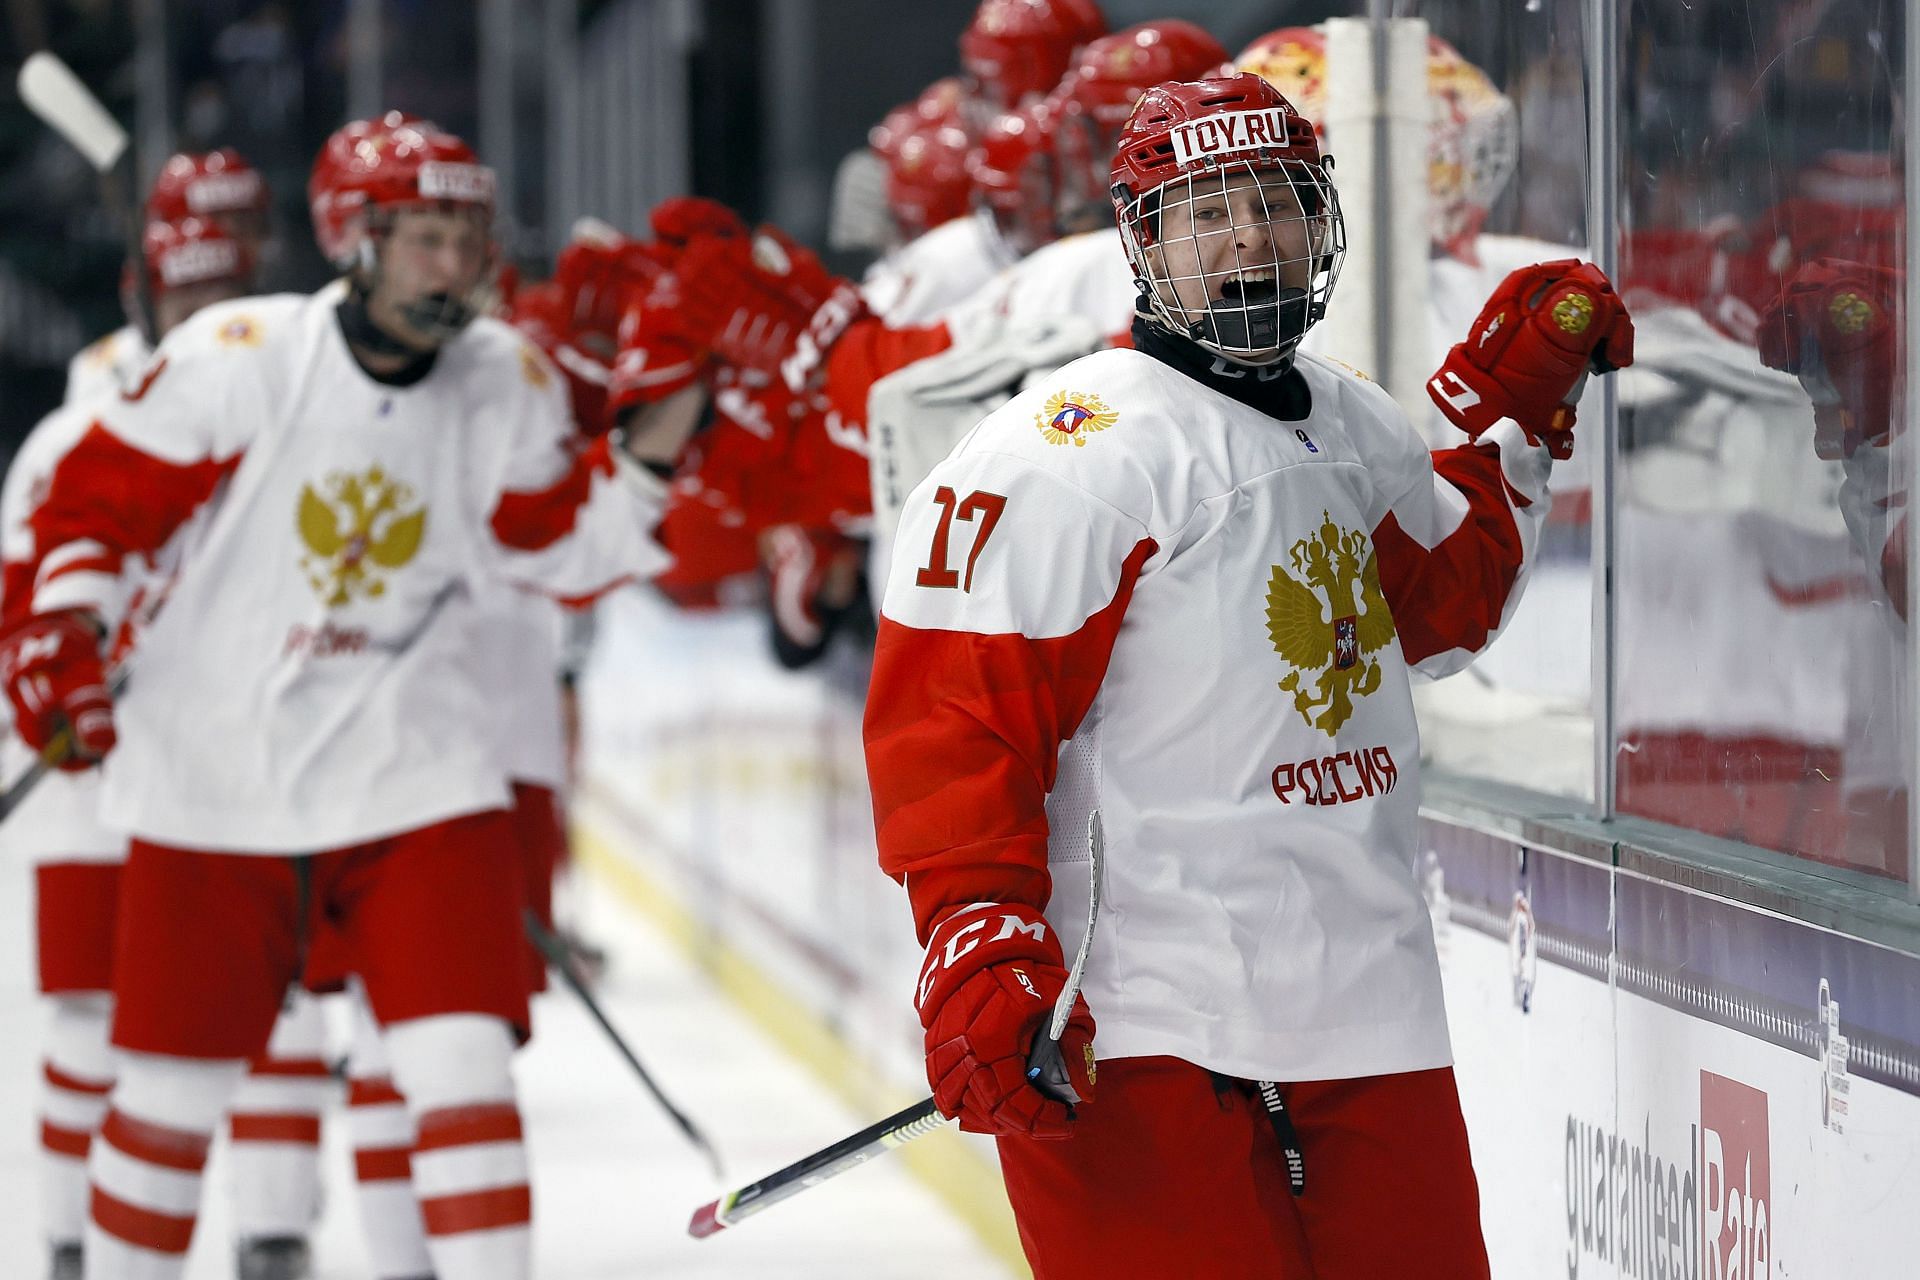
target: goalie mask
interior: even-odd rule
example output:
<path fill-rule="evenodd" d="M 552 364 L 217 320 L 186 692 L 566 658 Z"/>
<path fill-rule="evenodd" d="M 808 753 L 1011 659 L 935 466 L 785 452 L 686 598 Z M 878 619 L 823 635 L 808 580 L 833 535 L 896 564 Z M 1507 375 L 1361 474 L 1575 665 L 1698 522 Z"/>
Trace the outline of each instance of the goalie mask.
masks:
<path fill-rule="evenodd" d="M 1428 37 L 1427 76 L 1430 115 L 1428 161 L 1428 212 L 1430 237 L 1434 252 L 1470 262 L 1477 260 L 1472 246 L 1492 207 L 1513 176 L 1518 163 L 1518 127 L 1514 105 L 1484 73 L 1441 37 Z M 1325 34 L 1321 28 L 1289 26 L 1253 40 L 1234 60 L 1238 70 L 1262 76 L 1317 127 L 1324 127 L 1327 96 Z"/>
<path fill-rule="evenodd" d="M 495 256 L 491 233 L 495 194 L 495 172 L 480 163 L 467 143 L 431 123 L 396 111 L 375 119 L 351 122 L 328 137 L 309 179 L 309 201 L 316 238 L 323 253 L 338 269 L 349 272 L 355 289 L 371 293 L 380 278 L 385 246 L 401 213 L 423 210 L 451 214 L 473 221 L 485 247 L 470 280 L 400 302 L 399 310 L 407 326 L 423 337 L 445 342 L 491 306 Z"/>
<path fill-rule="evenodd" d="M 1140 291 L 1138 310 L 1152 324 L 1237 364 L 1262 367 L 1286 363 L 1311 325 L 1324 315 L 1346 250 L 1339 201 L 1311 125 L 1268 82 L 1253 74 L 1158 85 L 1142 96 L 1123 130 L 1111 170 L 1111 194 L 1126 252 Z"/>

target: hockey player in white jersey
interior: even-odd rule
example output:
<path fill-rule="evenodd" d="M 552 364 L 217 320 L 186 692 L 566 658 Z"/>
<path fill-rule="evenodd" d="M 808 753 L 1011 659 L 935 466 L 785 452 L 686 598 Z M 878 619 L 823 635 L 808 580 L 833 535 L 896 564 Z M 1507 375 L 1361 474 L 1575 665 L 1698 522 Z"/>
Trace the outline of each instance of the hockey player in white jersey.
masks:
<path fill-rule="evenodd" d="M 88 768 L 52 772 L 6 821 L 7 851 L 35 860 L 37 975 L 50 1010 L 42 1073 L 40 1198 L 53 1280 L 77 1280 L 82 1274 L 81 1243 L 87 1211 L 86 1154 L 99 1128 L 115 1073 L 109 1044 L 114 930 L 127 835 L 100 822 L 100 774 Z M 252 263 L 243 246 L 212 222 L 192 218 L 148 224 L 142 245 L 146 290 L 161 335 L 209 303 L 241 296 L 247 289 Z M 13 460 L 0 495 L 0 561 L 6 569 L 0 611 L 10 622 L 29 605 L 36 554 L 31 516 L 56 466 L 92 423 L 92 399 L 66 403 L 34 428 Z M 130 646 L 165 576 L 147 579 L 115 646 L 122 653 Z M 11 734 L 0 748 L 7 778 L 19 776 L 26 763 Z"/>
<path fill-rule="evenodd" d="M 233 148 L 204 153 L 177 153 L 165 161 L 149 193 L 143 212 L 144 222 L 179 224 L 190 218 L 213 223 L 238 244 L 256 266 L 266 234 L 269 193 L 261 175 Z M 70 402 L 122 389 L 144 368 L 151 350 L 150 319 L 141 316 L 137 290 L 123 286 L 122 297 L 130 322 L 83 348 L 69 363 L 65 399 Z M 175 307 L 185 306 L 187 300 L 176 295 Z"/>
<path fill-rule="evenodd" d="M 363 980 L 418 1133 L 411 1164 L 439 1280 L 509 1280 L 529 1274 L 530 1191 L 508 1060 L 527 1023 L 520 864 L 504 781 L 475 678 L 463 669 L 475 590 L 501 578 L 576 597 L 657 568 L 664 558 L 647 535 L 662 501 L 658 485 L 573 451 L 562 386 L 543 356 L 502 324 L 476 315 L 491 274 L 492 175 L 459 140 L 424 125 L 336 133 L 318 163 L 338 169 L 320 227 L 356 265 L 345 296 L 253 298 L 204 310 L 167 339 L 134 392 L 106 406 L 58 468 L 32 519 L 38 542 L 30 614 L 0 636 L 0 664 L 24 737 L 42 749 L 64 730 L 83 759 L 108 757 L 105 815 L 134 835 L 121 892 L 114 1032 L 123 1067 L 91 1158 L 90 1277 L 178 1277 L 191 1239 L 209 1138 L 248 1059 L 264 1049 L 280 995 L 301 970 L 305 945 L 324 927 Z M 117 705 L 104 686 L 98 636 L 118 619 L 124 562 L 159 546 L 201 507 L 210 515 L 141 651 L 137 675 Z"/>
<path fill-rule="evenodd" d="M 1631 321 L 1598 271 L 1566 261 L 1513 280 L 1442 367 L 1446 385 L 1477 396 L 1468 445 L 1430 454 L 1400 409 L 1371 381 L 1296 348 L 1332 292 L 1346 241 L 1338 204 L 1311 127 L 1261 78 L 1242 75 L 1150 89 L 1133 112 L 1110 173 L 1128 259 L 1146 287 L 1133 349 L 1105 350 L 1072 363 L 984 420 L 909 498 L 888 583 L 865 725 L 882 867 L 904 881 L 927 952 L 916 990 L 936 1103 L 968 1129 L 996 1134 L 1009 1195 L 1035 1276 L 1204 1275 L 1217 1280 L 1294 1275 L 1486 1277 L 1477 1193 L 1454 1083 L 1430 920 L 1413 872 L 1419 749 L 1408 671 L 1456 667 L 1487 641 L 1513 607 L 1545 508 L 1550 459 L 1571 437 L 1566 395 L 1584 372 L 1631 361 Z M 1086 831 L 1096 809 L 1106 832 L 1102 916 L 1062 1049 L 1071 1085 L 1045 1095 L 1027 1081 L 1027 1054 L 1068 977 L 1062 956 L 1087 908 Z"/>

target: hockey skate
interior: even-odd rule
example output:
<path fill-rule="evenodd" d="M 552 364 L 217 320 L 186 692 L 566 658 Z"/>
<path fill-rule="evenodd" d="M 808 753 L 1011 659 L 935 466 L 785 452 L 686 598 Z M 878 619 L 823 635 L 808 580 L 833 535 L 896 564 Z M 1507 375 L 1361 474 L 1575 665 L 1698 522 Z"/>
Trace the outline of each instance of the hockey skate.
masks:
<path fill-rule="evenodd" d="M 241 1241 L 237 1247 L 236 1272 L 238 1280 L 309 1280 L 312 1274 L 309 1243 L 300 1236 L 260 1236 Z"/>

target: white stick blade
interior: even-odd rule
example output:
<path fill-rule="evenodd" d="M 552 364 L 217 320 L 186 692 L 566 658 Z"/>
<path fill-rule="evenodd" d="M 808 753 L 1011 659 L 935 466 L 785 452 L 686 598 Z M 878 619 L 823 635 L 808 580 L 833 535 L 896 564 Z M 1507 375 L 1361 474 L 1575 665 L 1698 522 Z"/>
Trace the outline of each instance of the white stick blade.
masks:
<path fill-rule="evenodd" d="M 42 120 L 75 147 L 102 173 L 110 169 L 128 145 L 128 135 L 60 58 L 43 50 L 29 56 L 20 69 L 17 85 L 22 100 Z"/>

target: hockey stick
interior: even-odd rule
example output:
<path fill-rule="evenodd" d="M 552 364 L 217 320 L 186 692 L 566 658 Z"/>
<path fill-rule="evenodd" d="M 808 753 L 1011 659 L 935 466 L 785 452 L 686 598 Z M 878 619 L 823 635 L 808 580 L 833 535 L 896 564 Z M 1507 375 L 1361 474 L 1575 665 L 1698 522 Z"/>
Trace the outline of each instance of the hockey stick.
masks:
<path fill-rule="evenodd" d="M 725 1175 L 718 1154 L 708 1139 L 689 1118 L 670 1101 L 611 1022 L 574 968 L 572 957 L 561 940 L 543 926 L 532 909 L 523 911 L 523 924 L 528 937 L 559 974 L 564 983 L 582 1003 L 649 1092 L 693 1146 L 703 1154 L 717 1181 Z"/>
<path fill-rule="evenodd" d="M 765 1177 L 695 1209 L 688 1226 L 689 1236 L 707 1238 L 802 1191 L 949 1124 L 929 1097 Z M 1097 809 L 1089 816 L 1089 845 L 1092 883 L 1086 928 L 1065 985 L 1057 998 L 1045 1036 L 1036 1038 L 1028 1059 L 1027 1078 L 1041 1091 L 1072 1106 L 1080 1100 L 1071 1088 L 1058 1045 L 1081 985 L 1099 911 L 1104 856 L 1103 831 Z"/>
<path fill-rule="evenodd" d="M 42 121 L 77 149 L 101 176 L 106 204 L 122 225 L 142 325 L 151 342 L 153 333 L 153 304 L 146 272 L 140 268 L 142 256 L 142 223 L 135 198 L 136 178 L 127 134 L 93 94 L 58 56 L 43 50 L 31 54 L 22 64 L 17 77 L 17 90 L 24 104 Z"/>
<path fill-rule="evenodd" d="M 71 749 L 73 734 L 71 725 L 60 729 L 24 771 L 0 793 L 0 825 L 4 823 L 28 797 L 43 778 Z M 124 663 L 109 674 L 108 689 L 112 698 L 117 699 L 128 683 L 131 669 Z"/>

